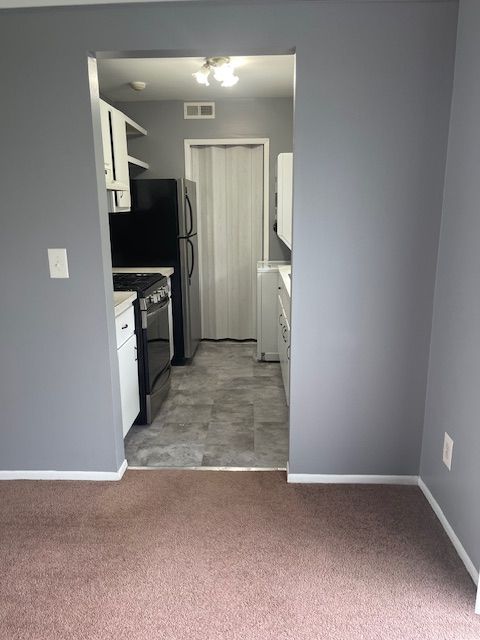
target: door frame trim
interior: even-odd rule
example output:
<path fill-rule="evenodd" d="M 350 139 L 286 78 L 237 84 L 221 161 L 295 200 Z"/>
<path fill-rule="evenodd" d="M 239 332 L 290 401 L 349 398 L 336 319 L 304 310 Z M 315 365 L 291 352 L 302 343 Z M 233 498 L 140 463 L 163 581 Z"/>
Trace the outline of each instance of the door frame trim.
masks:
<path fill-rule="evenodd" d="M 270 138 L 225 138 L 205 139 L 184 139 L 185 166 L 185 178 L 193 181 L 192 172 L 192 147 L 197 146 L 216 146 L 214 145 L 228 146 L 263 145 L 263 239 L 262 248 L 263 260 L 269 260 L 269 241 L 270 223 L 269 219 L 270 207 L 269 180 L 270 173 L 269 169 L 270 157 Z"/>

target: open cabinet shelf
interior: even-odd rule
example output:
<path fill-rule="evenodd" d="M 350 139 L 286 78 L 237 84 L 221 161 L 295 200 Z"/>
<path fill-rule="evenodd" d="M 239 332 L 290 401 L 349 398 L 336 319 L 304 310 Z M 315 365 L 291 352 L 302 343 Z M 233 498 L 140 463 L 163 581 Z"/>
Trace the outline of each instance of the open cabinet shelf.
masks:
<path fill-rule="evenodd" d="M 135 166 L 146 170 L 149 169 L 149 164 L 145 162 L 130 155 L 127 156 L 128 162 L 130 164 L 135 165 Z"/>
<path fill-rule="evenodd" d="M 142 127 L 129 117 L 123 114 L 125 121 L 126 128 L 126 132 L 128 136 L 139 135 L 147 136 L 147 130 Z"/>

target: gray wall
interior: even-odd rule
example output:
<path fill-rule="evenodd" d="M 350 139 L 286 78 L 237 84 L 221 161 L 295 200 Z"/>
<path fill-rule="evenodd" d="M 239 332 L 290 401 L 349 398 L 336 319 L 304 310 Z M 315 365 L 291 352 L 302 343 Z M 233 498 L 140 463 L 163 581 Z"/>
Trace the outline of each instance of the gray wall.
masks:
<path fill-rule="evenodd" d="M 456 4 L 376 4 L 325 6 L 325 16 L 338 16 L 334 23 L 324 19 L 314 20 L 309 31 L 316 36 L 297 56 L 297 94 L 294 135 L 295 163 L 295 203 L 293 260 L 294 270 L 292 322 L 293 332 L 291 372 L 291 433 L 290 469 L 295 472 L 354 474 L 414 474 L 418 473 L 424 408 L 434 277 L 441 207 L 454 52 Z"/>
<path fill-rule="evenodd" d="M 2 103 L 0 294 L 2 302 L 0 330 L 0 396 L 1 418 L 0 468 L 117 469 L 121 452 L 116 365 L 104 193 L 97 107 L 93 137 L 86 53 L 92 51 L 164 49 L 178 55 L 181 50 L 201 55 L 285 52 L 296 46 L 297 55 L 294 130 L 295 164 L 290 467 L 293 472 L 334 473 L 416 473 L 418 469 L 439 217 L 441 206 L 457 7 L 456 3 L 299 2 L 243 5 L 175 4 L 14 11 L 2 13 L 0 24 L 0 76 L 3 82 Z M 46 247 L 68 247 L 72 279 L 63 282 L 48 279 Z"/>
<path fill-rule="evenodd" d="M 30 46 L 19 47 L 8 27 L 34 33 L 49 14 L 2 14 L 0 21 L 1 74 L 12 90 L 2 93 L 0 112 L 2 127 L 0 233 L 0 470 L 57 470 L 116 471 L 124 458 L 121 431 L 121 416 L 113 309 L 111 265 L 108 255 L 108 221 L 106 215 L 99 217 L 99 204 L 105 212 L 106 194 L 97 190 L 101 154 L 100 146 L 94 147 L 86 55 L 81 56 L 69 47 L 59 56 L 56 42 L 47 43 L 34 36 Z M 67 247 L 70 280 L 51 280 L 48 273 L 47 247 Z M 16 51 L 16 63 L 8 65 L 4 56 L 8 49 Z M 62 96 L 52 90 L 60 81 L 64 76 Z M 95 129 L 98 143 L 100 132 L 97 116 Z"/>
<path fill-rule="evenodd" d="M 150 170 L 139 174 L 140 178 L 176 177 L 185 175 L 184 140 L 190 138 L 219 138 L 258 137 L 270 139 L 270 260 L 290 260 L 290 251 L 278 238 L 272 227 L 275 218 L 274 199 L 275 187 L 276 159 L 279 153 L 292 151 L 293 139 L 293 100 L 288 98 L 275 99 L 230 99 L 216 100 L 216 118 L 208 120 L 185 120 L 183 116 L 183 101 L 134 102 L 116 103 L 117 108 L 127 114 L 148 130 L 148 136 L 132 139 L 129 144 L 132 154 L 150 163 Z"/>
<path fill-rule="evenodd" d="M 479 248 L 480 228 L 480 4 L 477 0 L 462 1 L 460 7 L 455 77 L 442 224 L 436 285 L 427 398 L 421 467 L 421 476 L 432 492 L 476 567 L 480 566 L 480 341 L 480 253 Z M 442 462 L 442 447 L 445 430 L 454 440 L 452 467 L 450 473 Z"/>

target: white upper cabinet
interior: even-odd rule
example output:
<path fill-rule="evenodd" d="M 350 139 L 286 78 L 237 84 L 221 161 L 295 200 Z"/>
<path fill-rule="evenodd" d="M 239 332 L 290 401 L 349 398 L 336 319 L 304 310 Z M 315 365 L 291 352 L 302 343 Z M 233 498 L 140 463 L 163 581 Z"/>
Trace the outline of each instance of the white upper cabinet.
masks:
<path fill-rule="evenodd" d="M 101 100 L 100 101 L 101 126 L 105 176 L 107 190 L 108 189 L 112 188 L 113 178 L 113 161 L 111 141 L 110 128 L 111 127 L 110 120 L 111 109 L 108 104 Z"/>
<path fill-rule="evenodd" d="M 130 163 L 142 169 L 149 169 L 149 164 L 128 155 L 128 134 L 144 135 L 148 133 L 130 118 L 104 101 L 100 99 L 100 107 L 106 188 L 111 192 L 110 201 L 112 211 L 129 211 L 131 206 L 130 195 Z"/>
<path fill-rule="evenodd" d="M 123 114 L 116 109 L 111 109 L 111 144 L 113 159 L 113 166 L 114 180 L 117 185 L 116 190 L 129 189 L 129 176 L 128 157 L 127 138 L 125 118 Z"/>
<path fill-rule="evenodd" d="M 277 233 L 279 237 L 286 245 L 290 250 L 292 247 L 292 222 L 293 200 L 293 153 L 282 153 L 278 155 L 277 166 Z"/>
<path fill-rule="evenodd" d="M 129 188 L 127 143 L 125 122 L 121 113 L 116 109 L 100 99 L 101 124 L 106 186 L 107 190 L 117 190 Z"/>

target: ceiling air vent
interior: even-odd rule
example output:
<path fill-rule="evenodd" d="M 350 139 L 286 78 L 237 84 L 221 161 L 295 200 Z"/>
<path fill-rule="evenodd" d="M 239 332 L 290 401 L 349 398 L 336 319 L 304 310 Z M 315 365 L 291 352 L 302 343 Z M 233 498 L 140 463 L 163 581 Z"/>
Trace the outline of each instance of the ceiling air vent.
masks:
<path fill-rule="evenodd" d="M 184 119 L 215 119 L 215 102 L 184 102 Z"/>

